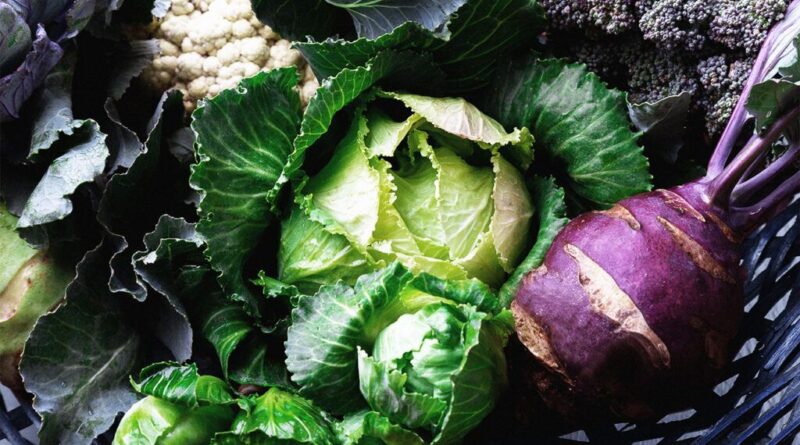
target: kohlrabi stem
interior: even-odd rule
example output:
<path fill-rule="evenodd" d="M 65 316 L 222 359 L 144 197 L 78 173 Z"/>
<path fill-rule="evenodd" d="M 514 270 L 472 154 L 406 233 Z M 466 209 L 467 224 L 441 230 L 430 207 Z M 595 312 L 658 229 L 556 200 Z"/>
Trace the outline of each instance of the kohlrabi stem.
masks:
<path fill-rule="evenodd" d="M 779 208 L 778 206 L 791 198 L 800 188 L 800 170 L 786 180 L 777 188 L 763 199 L 752 206 L 733 208 L 734 220 L 734 225 L 746 229 L 752 228 L 764 222 L 764 218 L 769 216 Z"/>
<path fill-rule="evenodd" d="M 750 198 L 753 194 L 775 178 L 776 175 L 782 172 L 800 158 L 800 144 L 795 144 L 789 148 L 786 152 L 764 169 L 757 174 L 736 186 L 733 191 L 731 201 L 735 203 L 740 203 Z"/>
<path fill-rule="evenodd" d="M 715 178 L 722 173 L 737 141 L 742 129 L 748 118 L 748 113 L 745 107 L 747 100 L 754 85 L 773 75 L 778 63 L 782 60 L 788 50 L 791 50 L 793 41 L 800 30 L 800 0 L 794 0 L 788 7 L 783 20 L 774 26 L 768 34 L 755 61 L 750 74 L 730 118 L 709 162 L 706 176 L 709 180 Z"/>
<path fill-rule="evenodd" d="M 782 116 L 774 123 L 763 136 L 754 136 L 728 166 L 714 178 L 709 186 L 708 193 L 711 202 L 725 208 L 729 205 L 733 189 L 745 173 L 759 156 L 770 147 L 772 143 L 780 137 L 784 130 L 800 116 L 800 105 Z"/>

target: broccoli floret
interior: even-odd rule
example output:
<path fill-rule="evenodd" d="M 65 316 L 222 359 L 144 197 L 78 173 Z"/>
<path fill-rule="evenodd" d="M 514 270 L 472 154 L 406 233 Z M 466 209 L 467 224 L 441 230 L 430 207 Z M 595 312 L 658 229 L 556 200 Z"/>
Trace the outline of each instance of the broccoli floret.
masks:
<path fill-rule="evenodd" d="M 639 26 L 645 40 L 650 41 L 662 48 L 669 50 L 684 49 L 697 52 L 703 48 L 707 40 L 704 30 L 705 25 L 710 19 L 714 8 L 713 1 L 691 0 L 643 0 L 638 2 L 637 6 L 641 15 Z"/>
<path fill-rule="evenodd" d="M 693 95 L 697 93 L 699 87 L 693 63 L 678 53 L 656 49 L 644 42 L 635 42 L 620 52 L 621 64 L 627 68 L 628 88 L 631 101 L 636 102 L 655 101 L 667 96 L 678 94 L 685 91 Z"/>
<path fill-rule="evenodd" d="M 631 0 L 588 0 L 589 10 L 589 17 L 593 25 L 608 34 L 613 35 L 617 35 L 627 31 L 635 27 L 637 20 L 635 2 Z"/>
<path fill-rule="evenodd" d="M 698 101 L 699 105 L 705 110 L 706 120 L 706 129 L 709 134 L 719 134 L 724 128 L 734 108 L 746 81 L 753 63 L 752 59 L 747 58 L 730 60 L 724 55 L 716 55 L 700 61 L 697 66 L 697 73 L 703 89 Z"/>
<path fill-rule="evenodd" d="M 589 21 L 589 8 L 587 0 L 541 0 L 540 3 L 545 10 L 551 26 L 556 29 L 562 30 L 579 29 L 585 27 Z"/>
<path fill-rule="evenodd" d="M 787 8 L 787 0 L 717 0 L 718 4 L 709 28 L 709 34 L 710 38 L 732 49 L 742 49 L 748 54 L 756 54 L 759 50 L 771 25 L 782 18 Z"/>
<path fill-rule="evenodd" d="M 579 29 L 590 26 L 606 34 L 615 35 L 625 32 L 635 27 L 637 20 L 635 0 L 541 0 L 541 4 L 546 10 L 553 28 L 562 30 Z"/>

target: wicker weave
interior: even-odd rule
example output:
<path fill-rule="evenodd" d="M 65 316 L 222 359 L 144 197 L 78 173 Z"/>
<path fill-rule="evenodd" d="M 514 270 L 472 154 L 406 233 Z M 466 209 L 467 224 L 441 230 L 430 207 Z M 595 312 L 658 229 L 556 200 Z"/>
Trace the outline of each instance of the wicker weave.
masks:
<path fill-rule="evenodd" d="M 692 409 L 669 415 L 657 422 L 648 424 L 634 424 L 622 423 L 597 426 L 580 431 L 563 430 L 546 438 L 528 431 L 523 437 L 515 428 L 495 428 L 491 425 L 481 425 L 485 432 L 474 437 L 485 437 L 480 442 L 498 444 L 563 443 L 624 444 L 661 444 L 684 443 L 707 444 L 741 444 L 746 443 L 773 444 L 796 443 L 800 425 L 800 226 L 796 223 L 800 214 L 800 199 L 746 241 L 744 262 L 749 276 L 746 286 L 746 313 L 738 340 L 740 350 L 723 381 L 707 394 L 702 403 Z M 12 445 L 31 444 L 17 432 L 39 421 L 30 406 L 20 406 L 8 412 L 3 405 L 0 414 L 0 439 L 7 438 Z M 95 444 L 109 443 L 107 436 Z"/>

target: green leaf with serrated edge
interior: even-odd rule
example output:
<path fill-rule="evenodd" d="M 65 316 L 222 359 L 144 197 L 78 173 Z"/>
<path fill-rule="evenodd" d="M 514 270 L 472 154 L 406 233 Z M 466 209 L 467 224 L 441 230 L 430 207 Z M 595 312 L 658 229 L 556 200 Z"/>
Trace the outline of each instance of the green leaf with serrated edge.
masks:
<path fill-rule="evenodd" d="M 324 285 L 315 296 L 302 298 L 292 313 L 292 324 L 289 328 L 286 343 L 287 365 L 292 381 L 299 385 L 301 394 L 311 398 L 325 409 L 335 413 L 345 413 L 362 407 L 363 403 L 358 396 L 358 382 L 355 350 L 364 337 L 371 317 L 398 294 L 412 278 L 411 274 L 397 262 L 388 268 L 361 278 L 354 289 L 343 284 Z"/>
<path fill-rule="evenodd" d="M 377 410 L 394 422 L 404 425 L 410 428 L 420 428 L 432 430 L 439 424 L 447 408 L 447 401 L 426 394 L 406 392 L 405 387 L 408 376 L 390 367 L 384 363 L 375 360 L 359 347 L 358 352 L 358 370 L 361 393 L 373 409 Z"/>
<path fill-rule="evenodd" d="M 144 283 L 134 272 L 132 258 L 135 248 L 139 247 L 143 232 L 156 224 L 162 213 L 177 210 L 176 204 L 182 204 L 178 196 L 173 202 L 154 199 L 157 194 L 163 192 L 159 175 L 166 173 L 160 164 L 166 159 L 170 159 L 162 149 L 162 141 L 164 133 L 170 133 L 182 125 L 184 114 L 182 95 L 179 91 L 171 91 L 164 94 L 159 102 L 147 128 L 147 136 L 143 151 L 136 156 L 129 168 L 125 171 L 114 175 L 108 182 L 98 207 L 98 221 L 111 233 L 118 236 L 124 248 L 111 259 L 112 274 L 109 283 L 111 291 L 128 293 L 141 302 L 147 297 L 147 289 Z M 180 360 L 189 359 L 187 355 Z"/>
<path fill-rule="evenodd" d="M 132 378 L 131 383 L 134 389 L 141 394 L 152 396 L 180 405 L 193 408 L 201 405 L 214 404 L 233 404 L 235 400 L 227 384 L 223 381 L 213 376 L 199 375 L 195 364 L 180 365 L 174 362 L 163 362 L 150 365 L 141 370 L 137 381 Z"/>
<path fill-rule="evenodd" d="M 508 127 L 528 126 L 536 139 L 537 152 L 566 166 L 567 186 L 569 192 L 602 207 L 606 207 L 628 196 L 649 190 L 651 186 L 651 177 L 648 171 L 648 162 L 636 142 L 639 135 L 631 131 L 626 111 L 624 93 L 607 88 L 596 75 L 587 71 L 585 66 L 552 59 L 538 60 L 526 57 L 504 64 L 485 93 L 486 111 Z"/>
<path fill-rule="evenodd" d="M 44 444 L 84 445 L 113 425 L 117 413 L 127 410 L 136 400 L 127 378 L 139 365 L 141 336 L 130 323 L 122 299 L 116 298 L 107 290 L 107 263 L 113 251 L 109 251 L 109 245 L 104 243 L 86 254 L 77 269 L 77 276 L 67 289 L 66 304 L 40 319 L 26 345 L 20 368 L 27 390 L 34 395 L 34 407 L 43 419 L 38 439 Z"/>
<path fill-rule="evenodd" d="M 331 427 L 330 418 L 310 401 L 302 397 L 277 388 L 270 388 L 267 392 L 259 396 L 243 400 L 240 404 L 243 409 L 237 416 L 232 425 L 231 432 L 233 436 L 262 436 L 269 439 L 275 439 L 318 445 L 333 445 L 337 443 L 336 438 Z M 226 441 L 220 443 L 232 443 Z"/>
<path fill-rule="evenodd" d="M 290 155 L 279 180 L 268 196 L 268 199 L 274 199 L 287 181 L 295 179 L 304 161 L 306 151 L 327 132 L 335 115 L 342 109 L 351 103 L 363 93 L 379 82 L 387 78 L 398 79 L 415 79 L 421 82 L 428 73 L 420 72 L 420 67 L 429 67 L 429 56 L 408 52 L 396 52 L 386 51 L 377 54 L 362 66 L 342 70 L 334 77 L 325 80 L 310 101 L 303 116 L 300 134 L 294 139 L 294 149 Z"/>
<path fill-rule="evenodd" d="M 329 4 L 326 0 L 251 0 L 252 7 L 258 18 L 282 36 L 293 41 L 300 41 L 309 36 L 320 40 L 333 35 L 351 36 L 355 32 L 352 20 L 348 14 L 341 9 Z"/>
<path fill-rule="evenodd" d="M 502 307 L 509 307 L 517 292 L 519 285 L 526 274 L 541 265 L 545 256 L 557 234 L 567 223 L 565 197 L 564 190 L 557 186 L 553 178 L 546 178 L 535 176 L 531 182 L 532 196 L 538 217 L 538 231 L 535 244 L 523 261 L 519 265 L 499 291 L 499 299 Z"/>
<path fill-rule="evenodd" d="M 339 442 L 343 445 L 358 445 L 370 440 L 374 440 L 378 443 L 389 445 L 422 445 L 426 442 L 414 432 L 392 423 L 389 419 L 374 411 L 361 411 L 347 416 L 334 426 Z"/>
<path fill-rule="evenodd" d="M 628 113 L 631 120 L 638 130 L 643 133 L 643 142 L 648 153 L 673 165 L 677 160 L 678 154 L 684 143 L 685 126 L 691 103 L 691 93 L 684 91 L 679 94 L 665 97 L 654 102 L 632 103 L 628 102 Z"/>
<path fill-rule="evenodd" d="M 202 253 L 204 245 L 193 224 L 188 223 L 182 219 L 165 215 L 160 220 L 155 230 L 144 237 L 146 249 L 135 253 L 133 259 L 136 272 L 149 285 L 166 296 L 169 301 L 185 307 L 193 324 L 201 335 L 212 344 L 217 353 L 225 376 L 236 382 L 263 385 L 288 385 L 285 366 L 276 341 L 270 342 L 267 332 L 277 327 L 260 325 L 248 315 L 239 303 L 226 299 L 211 269 Z M 284 322 L 276 319 L 275 324 L 279 326 Z"/>
<path fill-rule="evenodd" d="M 292 150 L 292 140 L 298 132 L 300 121 L 300 99 L 294 88 L 297 82 L 296 70 L 286 68 L 262 73 L 243 80 L 237 88 L 224 91 L 214 98 L 203 102 L 193 114 L 192 128 L 196 135 L 197 154 L 200 161 L 193 169 L 191 183 L 202 195 L 199 211 L 201 218 L 197 228 L 207 241 L 207 254 L 213 268 L 220 273 L 219 280 L 226 292 L 234 299 L 243 303 L 250 314 L 260 315 L 259 298 L 252 294 L 242 273 L 244 263 L 253 247 L 273 219 L 272 209 L 275 197 L 267 193 L 274 188 Z"/>
<path fill-rule="evenodd" d="M 469 0 L 452 17 L 447 27 L 450 35 L 438 35 L 425 29 L 417 23 L 404 23 L 390 32 L 372 39 L 362 38 L 352 41 L 329 39 L 324 41 L 296 43 L 296 47 L 302 52 L 319 78 L 330 77 L 343 69 L 359 66 L 381 51 L 389 49 L 398 50 L 413 49 L 431 51 L 437 66 L 444 70 L 448 79 L 446 88 L 449 93 L 472 90 L 487 83 L 495 69 L 494 62 L 521 48 L 530 46 L 536 38 L 536 30 L 542 28 L 545 23 L 543 10 L 538 3 L 527 0 Z M 325 37 L 333 37 L 332 33 Z"/>
<path fill-rule="evenodd" d="M 109 152 L 105 142 L 106 136 L 95 121 L 87 120 L 69 139 L 70 148 L 52 162 L 28 199 L 18 222 L 18 227 L 24 233 L 33 234 L 48 224 L 65 219 L 72 213 L 73 204 L 70 198 L 80 185 L 91 182 L 103 172 Z"/>
<path fill-rule="evenodd" d="M 505 356 L 503 351 L 509 334 L 513 331 L 513 325 L 508 322 L 507 310 L 499 318 L 488 319 L 479 313 L 471 313 L 465 332 L 464 343 L 466 352 L 459 370 L 452 375 L 453 389 L 448 410 L 441 424 L 437 429 L 433 444 L 444 443 L 457 443 L 487 415 L 493 410 L 497 396 L 503 392 L 508 384 Z"/>

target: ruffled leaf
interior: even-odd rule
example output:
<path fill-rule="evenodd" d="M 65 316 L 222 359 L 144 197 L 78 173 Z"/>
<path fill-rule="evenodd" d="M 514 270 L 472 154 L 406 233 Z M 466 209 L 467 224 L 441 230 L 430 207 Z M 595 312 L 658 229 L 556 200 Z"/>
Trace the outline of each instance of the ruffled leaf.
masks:
<path fill-rule="evenodd" d="M 543 157 L 566 166 L 566 185 L 570 193 L 601 207 L 606 207 L 628 196 L 649 190 L 651 186 L 651 177 L 648 171 L 648 161 L 636 143 L 639 135 L 631 131 L 625 107 L 624 93 L 607 88 L 597 76 L 587 71 L 585 65 L 571 64 L 558 60 L 533 60 L 527 58 L 506 63 L 485 93 L 487 111 L 505 125 L 519 127 L 528 126 L 536 139 L 536 149 Z"/>

